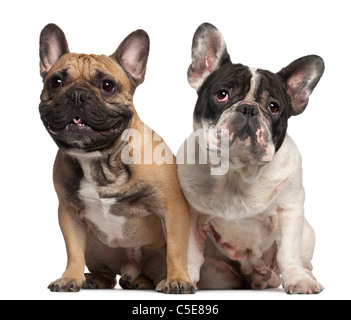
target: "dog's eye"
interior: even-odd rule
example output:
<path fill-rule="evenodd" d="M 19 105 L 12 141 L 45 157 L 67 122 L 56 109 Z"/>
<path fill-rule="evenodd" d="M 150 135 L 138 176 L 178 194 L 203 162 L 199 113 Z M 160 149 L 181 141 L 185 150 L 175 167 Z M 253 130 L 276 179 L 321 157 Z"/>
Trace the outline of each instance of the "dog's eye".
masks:
<path fill-rule="evenodd" d="M 229 95 L 228 91 L 224 90 L 219 90 L 216 94 L 217 101 L 220 102 L 225 102 L 229 100 Z"/>
<path fill-rule="evenodd" d="M 57 89 L 61 88 L 63 86 L 63 82 L 61 78 L 59 77 L 56 77 L 52 78 L 50 83 L 52 88 Z"/>
<path fill-rule="evenodd" d="M 268 108 L 272 114 L 277 114 L 280 110 L 280 109 L 279 105 L 275 102 L 270 102 L 268 106 Z"/>
<path fill-rule="evenodd" d="M 112 92 L 115 86 L 114 87 L 114 83 L 110 80 L 103 80 L 100 85 L 100 89 L 101 89 L 107 92 Z"/>

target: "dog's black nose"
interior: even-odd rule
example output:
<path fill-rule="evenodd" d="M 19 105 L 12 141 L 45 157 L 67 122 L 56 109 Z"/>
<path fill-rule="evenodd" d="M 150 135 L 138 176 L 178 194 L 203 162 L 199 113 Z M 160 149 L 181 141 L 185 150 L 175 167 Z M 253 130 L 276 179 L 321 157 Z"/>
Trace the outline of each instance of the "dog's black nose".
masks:
<path fill-rule="evenodd" d="M 251 117 L 259 115 L 259 111 L 257 106 L 256 105 L 246 104 L 242 104 L 238 107 L 237 111 L 243 114 L 247 117 Z"/>
<path fill-rule="evenodd" d="M 85 101 L 89 99 L 89 91 L 88 91 L 85 89 L 79 88 L 75 88 L 77 89 L 73 89 L 68 92 L 67 95 L 70 100 L 76 104 L 81 104 Z"/>

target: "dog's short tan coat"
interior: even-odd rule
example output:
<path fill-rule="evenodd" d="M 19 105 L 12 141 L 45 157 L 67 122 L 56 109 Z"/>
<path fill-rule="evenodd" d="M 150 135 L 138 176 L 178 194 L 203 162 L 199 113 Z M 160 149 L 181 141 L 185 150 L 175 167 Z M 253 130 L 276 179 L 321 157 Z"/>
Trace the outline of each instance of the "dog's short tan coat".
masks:
<path fill-rule="evenodd" d="M 163 141 L 143 141 L 150 138 L 154 135 L 144 135 L 145 126 L 135 110 L 132 99 L 136 86 L 142 82 L 145 70 L 138 65 L 134 68 L 123 59 L 124 50 L 132 41 L 149 42 L 145 32 L 138 31 L 130 35 L 112 57 L 69 53 L 67 43 L 61 30 L 57 26 L 50 25 L 42 31 L 41 44 L 41 71 L 44 81 L 44 87 L 41 97 L 42 102 L 40 107 L 42 115 L 55 109 L 61 98 L 74 88 L 83 88 L 103 102 L 105 108 L 113 108 L 117 105 L 127 106 L 133 115 L 125 128 L 139 131 L 141 139 L 141 146 L 153 146 L 150 150 L 140 149 L 141 164 L 126 164 L 122 161 L 121 152 L 123 148 L 129 141 L 122 141 L 121 135 L 107 147 L 90 152 L 68 147 L 59 149 L 54 167 L 54 184 L 59 200 L 59 221 L 66 245 L 68 257 L 67 267 L 61 278 L 50 284 L 49 288 L 53 291 L 77 291 L 81 288 L 113 288 L 116 284 L 116 275 L 121 275 L 120 285 L 125 288 L 151 289 L 157 286 L 157 290 L 167 293 L 193 293 L 195 289 L 188 274 L 186 256 L 189 232 L 189 208 L 179 187 L 175 164 L 144 164 L 144 158 L 161 144 L 166 148 Z M 110 95 L 103 95 L 93 81 L 97 72 L 108 75 L 118 82 L 118 93 Z M 53 91 L 50 87 L 50 79 L 64 70 L 67 79 L 61 89 Z M 61 42 L 61 54 L 57 54 L 61 36 L 65 40 Z M 84 275 L 85 264 L 91 273 Z M 44 51 L 45 45 L 49 46 L 49 50 Z M 138 149 L 130 151 L 136 153 Z M 171 152 L 168 148 L 165 152 Z"/>

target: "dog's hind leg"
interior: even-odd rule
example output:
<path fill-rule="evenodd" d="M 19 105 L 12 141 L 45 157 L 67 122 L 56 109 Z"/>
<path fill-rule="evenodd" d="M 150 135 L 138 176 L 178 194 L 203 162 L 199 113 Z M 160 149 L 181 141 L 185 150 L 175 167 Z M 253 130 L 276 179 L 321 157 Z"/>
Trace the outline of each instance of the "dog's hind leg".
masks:
<path fill-rule="evenodd" d="M 116 286 L 117 282 L 116 279 L 116 275 L 115 275 L 108 273 L 104 273 L 95 272 L 91 273 L 85 274 L 86 280 L 83 286 L 83 289 L 112 289 Z"/>
<path fill-rule="evenodd" d="M 119 284 L 123 289 L 142 290 L 154 290 L 155 288 L 154 284 L 153 283 L 150 279 L 143 275 L 139 275 L 134 281 L 128 281 L 124 280 L 121 276 L 119 283 Z"/>
<path fill-rule="evenodd" d="M 198 283 L 198 288 L 206 290 L 221 290 L 242 289 L 245 285 L 245 280 L 241 273 L 240 268 L 239 262 L 235 261 L 231 261 L 220 253 L 211 240 L 208 237 L 206 241 L 205 256 L 205 261 L 201 269 L 201 273 L 200 280 Z"/>

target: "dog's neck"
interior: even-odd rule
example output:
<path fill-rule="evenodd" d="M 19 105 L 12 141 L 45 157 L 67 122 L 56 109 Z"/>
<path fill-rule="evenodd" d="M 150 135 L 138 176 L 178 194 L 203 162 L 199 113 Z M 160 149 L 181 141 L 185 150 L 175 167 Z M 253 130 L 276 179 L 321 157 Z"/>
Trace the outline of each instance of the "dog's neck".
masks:
<path fill-rule="evenodd" d="M 234 157 L 230 159 L 230 165 L 228 173 L 228 176 L 232 176 L 234 174 L 239 174 L 244 182 L 249 184 L 253 184 L 258 181 L 263 171 L 269 164 L 270 163 L 264 163 L 256 161 L 244 161 L 238 157 Z"/>

